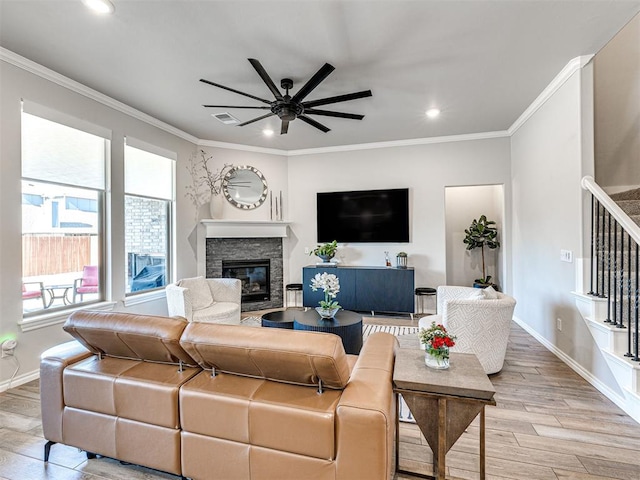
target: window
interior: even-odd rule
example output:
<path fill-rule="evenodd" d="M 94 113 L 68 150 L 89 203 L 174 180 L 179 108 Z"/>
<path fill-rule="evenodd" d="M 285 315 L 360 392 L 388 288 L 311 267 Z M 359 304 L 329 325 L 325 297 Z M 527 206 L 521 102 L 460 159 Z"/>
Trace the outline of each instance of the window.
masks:
<path fill-rule="evenodd" d="M 22 236 L 23 312 L 26 316 L 58 309 L 74 304 L 88 303 L 104 299 L 102 278 L 104 201 L 106 180 L 105 168 L 110 142 L 100 127 L 75 128 L 69 124 L 84 125 L 81 121 L 67 118 L 62 114 L 55 114 L 41 107 L 25 102 L 21 119 L 22 133 Z"/>
<path fill-rule="evenodd" d="M 164 287 L 169 276 L 170 256 L 172 241 L 172 214 L 174 195 L 175 154 L 169 153 L 134 139 L 128 138 L 125 147 L 125 236 L 127 287 L 127 294 L 147 291 Z"/>

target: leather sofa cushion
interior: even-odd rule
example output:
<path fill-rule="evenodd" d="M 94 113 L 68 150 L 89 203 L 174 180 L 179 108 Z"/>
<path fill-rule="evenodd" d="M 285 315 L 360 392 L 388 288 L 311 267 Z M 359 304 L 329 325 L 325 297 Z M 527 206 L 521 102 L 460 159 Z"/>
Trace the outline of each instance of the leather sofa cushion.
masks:
<path fill-rule="evenodd" d="M 187 353 L 196 360 L 202 368 L 287 383 L 310 386 L 317 385 L 320 379 L 326 388 L 343 389 L 347 384 L 350 373 L 350 366 L 340 337 L 333 334 L 276 329 L 196 323 L 190 323 L 185 329 L 181 339 L 181 344 Z"/>
<path fill-rule="evenodd" d="M 174 318 L 156 316 L 128 314 L 124 313 L 80 310 L 72 313 L 62 327 L 92 353 L 119 357 L 169 363 L 177 363 L 181 361 L 186 364 L 195 366 L 196 362 L 184 350 L 180 345 L 179 340 L 182 333 L 188 322 L 183 318 L 178 317 Z"/>
<path fill-rule="evenodd" d="M 213 377 L 207 372 L 202 372 L 182 387 L 180 391 L 181 424 L 184 431 L 209 436 L 322 459 L 333 459 L 335 455 L 335 411 L 342 392 L 335 390 L 326 390 L 320 396 L 314 387 L 292 385 L 221 373 Z"/>
<path fill-rule="evenodd" d="M 180 428 L 178 403 L 180 386 L 202 370 L 195 368 L 186 368 L 180 373 L 177 366 L 106 357 L 102 359 L 94 356 L 66 368 L 63 374 L 64 405 L 76 408 L 153 424 L 173 429 Z"/>

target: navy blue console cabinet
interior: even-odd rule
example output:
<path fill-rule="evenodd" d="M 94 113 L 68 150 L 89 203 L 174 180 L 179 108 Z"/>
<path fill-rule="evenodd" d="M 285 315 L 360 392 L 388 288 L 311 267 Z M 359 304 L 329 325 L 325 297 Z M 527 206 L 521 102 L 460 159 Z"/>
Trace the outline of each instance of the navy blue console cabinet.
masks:
<path fill-rule="evenodd" d="M 303 306 L 308 307 L 318 307 L 318 302 L 324 298 L 322 290 L 314 292 L 311 288 L 311 279 L 318 273 L 334 273 L 340 279 L 340 292 L 337 298 L 338 303 L 346 310 L 361 311 L 414 313 L 414 268 L 403 269 L 383 267 L 331 267 L 309 266 L 303 268 Z"/>

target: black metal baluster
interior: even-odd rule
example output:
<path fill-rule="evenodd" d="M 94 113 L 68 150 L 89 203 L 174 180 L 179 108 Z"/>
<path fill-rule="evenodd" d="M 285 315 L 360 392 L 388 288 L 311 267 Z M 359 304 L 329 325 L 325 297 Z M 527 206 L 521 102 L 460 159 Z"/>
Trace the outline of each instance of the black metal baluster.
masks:
<path fill-rule="evenodd" d="M 613 219 L 613 281 L 611 291 L 613 297 L 612 308 L 612 324 L 615 325 L 617 324 L 617 301 L 618 297 L 617 292 L 619 267 L 618 256 L 618 224 L 617 220 Z"/>
<path fill-rule="evenodd" d="M 597 232 L 595 224 L 597 220 L 594 216 L 595 214 L 595 197 L 591 194 L 591 234 L 590 257 L 590 291 L 587 293 L 590 295 L 596 295 L 593 289 L 594 270 L 594 262 L 597 267 L 597 258 L 594 257 L 594 248 L 596 232 Z"/>
<path fill-rule="evenodd" d="M 624 285 L 625 281 L 624 279 L 625 273 L 624 264 L 625 236 L 625 232 L 621 225 L 620 227 L 620 259 L 618 265 L 619 280 L 618 289 L 619 293 L 618 293 L 617 297 L 619 297 L 619 311 L 616 324 L 615 322 L 616 327 L 620 328 L 624 328 L 624 317 L 623 313 L 624 305 Z"/>
<path fill-rule="evenodd" d="M 628 232 L 627 233 L 628 246 L 627 251 L 627 276 L 628 274 L 627 283 L 627 325 L 631 326 L 631 318 L 632 284 L 632 271 L 631 267 L 632 247 L 632 239 Z"/>
<path fill-rule="evenodd" d="M 601 283 L 601 287 L 599 290 L 599 297 L 604 298 L 605 296 L 605 283 L 604 285 L 605 275 L 605 217 L 604 219 L 605 211 L 604 206 L 601 206 L 599 201 L 598 203 L 599 214 L 602 211 L 602 224 L 599 228 L 600 234 L 600 258 L 601 266 L 600 271 Z"/>
<path fill-rule="evenodd" d="M 612 263 L 612 253 L 611 246 L 612 242 L 611 219 L 611 214 L 607 211 L 608 236 L 608 240 L 607 271 L 607 280 L 606 284 L 607 288 L 606 297 L 608 298 L 607 305 L 607 317 L 604 323 L 612 323 L 611 316 L 611 301 L 612 303 L 611 294 L 612 289 L 611 286 L 612 276 L 611 271 Z"/>
<path fill-rule="evenodd" d="M 635 282 L 636 286 L 635 291 L 635 311 L 634 318 L 635 316 L 634 349 L 634 354 L 633 361 L 640 361 L 639 352 L 639 304 L 639 258 L 638 260 L 639 252 L 639 247 L 636 242 L 635 255 Z M 629 335 L 631 335 L 631 327 L 629 330 Z M 631 340 L 631 336 L 629 336 L 630 342 Z M 631 351 L 631 347 L 629 350 Z"/>

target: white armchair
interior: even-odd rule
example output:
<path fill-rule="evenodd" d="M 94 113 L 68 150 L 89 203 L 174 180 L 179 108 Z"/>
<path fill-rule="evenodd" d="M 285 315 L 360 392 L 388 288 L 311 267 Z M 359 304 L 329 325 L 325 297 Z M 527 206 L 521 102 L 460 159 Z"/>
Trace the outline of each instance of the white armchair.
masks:
<path fill-rule="evenodd" d="M 201 277 L 183 279 L 174 284 L 166 285 L 166 296 L 169 316 L 182 316 L 190 322 L 195 322 L 229 324 L 240 324 L 241 316 L 241 281 L 237 279 L 222 278 L 208 279 Z"/>
<path fill-rule="evenodd" d="M 422 317 L 419 322 L 419 327 L 428 328 L 433 321 L 443 324 L 447 330 L 457 337 L 456 345 L 451 348 L 451 352 L 472 353 L 477 356 L 487 374 L 499 372 L 503 367 L 514 309 L 517 301 L 508 295 L 490 290 L 486 291 L 470 287 L 448 286 L 438 286 L 437 291 L 437 298 L 439 315 Z M 495 295 L 496 298 L 487 298 Z"/>

